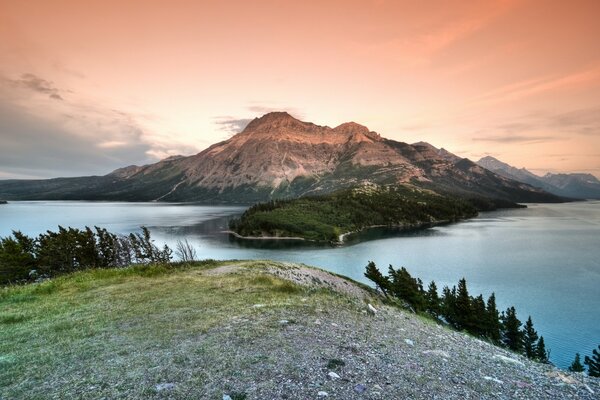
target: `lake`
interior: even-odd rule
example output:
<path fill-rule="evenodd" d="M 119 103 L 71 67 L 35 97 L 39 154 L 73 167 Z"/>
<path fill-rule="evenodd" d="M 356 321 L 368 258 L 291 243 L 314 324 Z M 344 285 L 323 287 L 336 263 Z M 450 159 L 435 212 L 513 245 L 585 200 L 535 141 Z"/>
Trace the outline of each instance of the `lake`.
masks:
<path fill-rule="evenodd" d="M 567 368 L 576 353 L 589 354 L 600 342 L 600 224 L 600 202 L 592 201 L 579 203 L 531 205 L 526 209 L 514 209 L 483 213 L 479 217 L 460 223 L 393 235 L 371 232 L 366 235 L 370 240 L 342 247 L 295 245 L 288 243 L 262 243 L 260 248 L 252 247 L 250 243 L 235 240 L 220 232 L 226 229 L 228 219 L 243 212 L 243 207 L 211 206 L 189 204 L 87 202 L 13 202 L 0 206 L 0 236 L 8 236 L 14 228 L 30 235 L 36 235 L 49 229 L 56 230 L 58 225 L 75 227 L 100 226 L 117 233 L 138 232 L 141 225 L 149 227 L 157 244 L 167 243 L 172 247 L 179 238 L 187 238 L 197 248 L 199 258 L 228 259 L 269 259 L 299 262 L 324 268 L 364 282 L 363 271 L 368 261 L 373 260 L 384 272 L 389 264 L 406 267 L 413 276 L 421 278 L 426 284 L 434 279 L 439 287 L 455 285 L 460 278 L 466 277 L 471 295 L 483 293 L 485 298 L 495 291 L 499 310 L 514 305 L 522 322 L 531 314 L 538 333 L 544 335 L 547 347 L 551 349 L 551 359 L 558 367 Z"/>

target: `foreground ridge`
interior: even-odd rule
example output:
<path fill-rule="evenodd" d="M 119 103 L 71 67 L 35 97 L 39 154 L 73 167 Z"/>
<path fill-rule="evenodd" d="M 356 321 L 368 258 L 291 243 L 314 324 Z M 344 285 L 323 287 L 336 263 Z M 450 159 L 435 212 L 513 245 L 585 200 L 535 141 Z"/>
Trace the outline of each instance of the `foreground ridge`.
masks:
<path fill-rule="evenodd" d="M 481 398 L 594 399 L 600 391 L 600 380 L 558 370 L 552 366 L 540 364 L 461 333 L 454 332 L 399 308 L 383 305 L 377 293 L 365 286 L 322 270 L 296 264 L 267 261 L 209 261 L 197 263 L 81 272 L 40 283 L 4 289 L 0 298 L 2 308 L 0 398 L 76 397 L 81 398 L 240 398 L 251 399 L 274 398 L 304 399 L 309 398 L 404 398 L 425 399 L 435 396 L 446 399 Z"/>

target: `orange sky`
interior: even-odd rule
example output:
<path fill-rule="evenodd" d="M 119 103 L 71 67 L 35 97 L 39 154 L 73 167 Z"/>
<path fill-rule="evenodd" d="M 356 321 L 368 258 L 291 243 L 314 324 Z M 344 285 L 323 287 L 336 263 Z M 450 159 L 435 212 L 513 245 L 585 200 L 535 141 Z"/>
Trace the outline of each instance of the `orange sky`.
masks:
<path fill-rule="evenodd" d="M 422 140 L 475 160 L 487 154 L 538 173 L 563 171 L 600 173 L 600 0 L 414 1 L 190 1 L 0 0 L 0 178 L 102 174 L 125 164 L 150 162 L 172 154 L 192 154 L 232 134 L 247 120 L 271 110 L 287 110 L 304 120 L 331 126 L 354 120 L 389 138 L 411 143 Z"/>

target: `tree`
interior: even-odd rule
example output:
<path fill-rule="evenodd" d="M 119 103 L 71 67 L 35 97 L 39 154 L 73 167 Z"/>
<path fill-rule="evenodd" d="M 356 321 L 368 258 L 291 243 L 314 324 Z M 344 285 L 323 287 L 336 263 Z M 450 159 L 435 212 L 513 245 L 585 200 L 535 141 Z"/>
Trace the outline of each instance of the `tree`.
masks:
<path fill-rule="evenodd" d="M 431 281 L 426 292 L 427 308 L 428 313 L 432 315 L 434 318 L 438 318 L 441 313 L 440 299 L 437 291 L 437 287 L 434 281 Z"/>
<path fill-rule="evenodd" d="M 549 356 L 550 352 L 546 350 L 543 336 L 541 336 L 538 341 L 536 347 L 536 358 L 538 362 L 545 363 L 549 363 Z"/>
<path fill-rule="evenodd" d="M 471 323 L 470 332 L 471 333 L 478 336 L 485 336 L 487 323 L 487 317 L 486 306 L 482 294 L 472 299 L 471 304 L 472 319 Z"/>
<path fill-rule="evenodd" d="M 509 307 L 506 311 L 502 316 L 502 343 L 508 348 L 516 352 L 521 352 L 523 348 L 523 335 L 520 329 L 522 324 L 516 315 L 516 311 L 514 307 Z"/>
<path fill-rule="evenodd" d="M 486 312 L 486 324 L 485 335 L 494 343 L 499 343 L 501 338 L 501 325 L 499 315 L 496 304 L 495 297 L 495 293 L 492 293 L 488 299 L 487 303 Z"/>
<path fill-rule="evenodd" d="M 465 278 L 461 278 L 463 279 L 459 280 L 455 303 L 456 323 L 456 328 L 460 330 L 465 329 L 470 331 L 472 327 L 473 315 L 471 307 L 471 299 L 469 295 Z"/>
<path fill-rule="evenodd" d="M 578 353 L 576 353 L 574 361 L 571 364 L 568 368 L 569 371 L 574 372 L 584 372 L 585 368 L 584 367 L 581 363 L 580 354 Z"/>
<path fill-rule="evenodd" d="M 455 308 L 456 298 L 456 287 L 454 286 L 451 291 L 448 286 L 444 286 L 442 293 L 442 314 L 445 319 L 450 325 L 454 326 L 456 322 L 456 312 Z"/>
<path fill-rule="evenodd" d="M 383 293 L 383 294 L 387 296 L 387 290 L 388 292 L 390 282 L 388 277 L 384 276 L 373 261 L 370 261 L 366 267 L 365 277 L 375 283 L 376 287 L 380 289 Z"/>
<path fill-rule="evenodd" d="M 585 356 L 584 364 L 588 366 L 588 372 L 589 376 L 596 377 L 600 377 L 600 345 L 598 345 L 598 350 L 594 349 L 593 351 L 593 355 L 591 358 L 587 356 Z"/>
<path fill-rule="evenodd" d="M 525 324 L 524 328 L 522 332 L 523 342 L 523 347 L 525 354 L 528 358 L 533 359 L 537 358 L 537 342 L 539 338 L 537 333 L 533 326 L 531 316 L 529 316 Z"/>
<path fill-rule="evenodd" d="M 182 240 L 177 240 L 176 245 L 176 254 L 180 261 L 186 263 L 195 261 L 197 257 L 196 251 L 192 244 L 186 239 Z"/>

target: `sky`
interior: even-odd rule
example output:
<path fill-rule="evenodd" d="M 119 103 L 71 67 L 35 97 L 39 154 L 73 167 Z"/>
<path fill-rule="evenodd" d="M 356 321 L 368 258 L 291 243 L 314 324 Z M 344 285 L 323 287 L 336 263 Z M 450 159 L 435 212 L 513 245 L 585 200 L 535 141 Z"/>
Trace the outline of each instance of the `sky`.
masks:
<path fill-rule="evenodd" d="M 600 0 L 391 1 L 381 0 L 256 1 L 56 0 L 0 0 L 0 179 L 100 175 L 126 165 L 150 163 L 175 154 L 191 155 L 240 131 L 249 120 L 270 111 L 284 110 L 303 120 L 333 127 L 353 120 L 388 138 L 409 143 L 424 141 L 473 160 L 489 155 L 539 174 L 550 172 L 588 172 L 600 177 Z"/>

